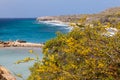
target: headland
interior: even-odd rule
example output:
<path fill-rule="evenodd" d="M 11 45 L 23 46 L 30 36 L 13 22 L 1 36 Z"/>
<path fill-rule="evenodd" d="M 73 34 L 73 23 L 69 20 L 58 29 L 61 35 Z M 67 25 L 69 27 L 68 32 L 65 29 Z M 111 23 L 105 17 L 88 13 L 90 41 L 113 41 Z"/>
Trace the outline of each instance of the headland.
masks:
<path fill-rule="evenodd" d="M 81 19 L 85 17 L 87 18 L 85 22 L 87 24 L 91 23 L 89 24 L 91 24 L 96 21 L 100 21 L 102 23 L 109 22 L 113 22 L 113 20 L 115 24 L 116 23 L 120 21 L 120 7 L 112 7 L 114 8 L 110 8 L 105 10 L 98 13 L 92 14 L 81 14 L 71 15 L 67 15 L 53 16 L 47 16 L 39 17 L 38 16 L 37 21 L 42 22 L 40 21 L 51 23 L 49 22 L 53 23 L 54 22 L 60 24 L 62 23 L 63 25 L 63 23 L 69 25 L 70 22 L 75 23 L 79 21 Z"/>

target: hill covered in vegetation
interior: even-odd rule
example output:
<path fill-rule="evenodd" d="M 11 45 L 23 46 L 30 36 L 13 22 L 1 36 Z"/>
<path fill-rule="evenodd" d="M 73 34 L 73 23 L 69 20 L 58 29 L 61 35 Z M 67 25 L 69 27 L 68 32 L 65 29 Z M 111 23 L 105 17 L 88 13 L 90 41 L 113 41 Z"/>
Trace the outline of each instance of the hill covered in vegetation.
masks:
<path fill-rule="evenodd" d="M 39 17 L 38 16 L 37 20 L 42 21 L 52 20 L 56 20 L 64 22 L 75 22 L 82 18 L 86 16 L 87 18 L 86 23 L 93 23 L 95 21 L 99 21 L 103 23 L 106 22 L 112 22 L 110 23 L 115 22 L 119 22 L 120 20 L 120 7 L 113 7 L 115 8 L 106 9 L 106 10 L 99 13 L 93 14 L 84 14 L 72 15 L 68 15 L 54 16 Z"/>

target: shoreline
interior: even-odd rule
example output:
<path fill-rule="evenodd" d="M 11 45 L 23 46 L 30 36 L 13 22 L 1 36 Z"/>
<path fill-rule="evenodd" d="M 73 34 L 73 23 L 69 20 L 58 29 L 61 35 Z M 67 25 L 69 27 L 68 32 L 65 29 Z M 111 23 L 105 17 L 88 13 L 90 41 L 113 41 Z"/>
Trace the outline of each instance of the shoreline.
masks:
<path fill-rule="evenodd" d="M 68 26 L 69 28 L 69 23 L 56 20 L 46 21 L 42 21 L 38 20 L 39 23 L 50 24 L 48 25 L 60 26 Z"/>
<path fill-rule="evenodd" d="M 29 42 L 21 40 L 17 40 L 15 41 L 0 41 L 0 48 L 42 48 L 44 45 L 44 43 L 39 43 Z M 66 26 L 69 27 L 70 31 L 74 28 L 71 26 L 69 26 L 69 22 L 65 22 L 57 20 L 45 21 L 38 20 L 39 23 L 43 23 L 51 25 L 60 26 L 64 26 L 62 27 Z"/>
<path fill-rule="evenodd" d="M 32 47 L 41 48 L 45 45 L 44 44 L 38 43 L 32 43 L 24 41 L 0 41 L 0 48 L 4 48 L 13 47 Z"/>
<path fill-rule="evenodd" d="M 70 22 L 66 22 L 55 18 L 56 17 L 44 16 L 42 17 L 38 17 L 36 20 L 41 23 L 49 24 L 59 26 L 66 26 L 70 27 L 69 23 L 70 25 Z"/>
<path fill-rule="evenodd" d="M 49 25 L 58 26 L 68 27 L 70 32 L 74 27 L 70 25 L 72 23 L 68 22 L 65 22 L 60 20 L 54 19 L 50 17 L 50 19 L 49 21 L 49 17 L 38 17 L 36 20 L 39 22 L 37 23 L 49 24 Z"/>

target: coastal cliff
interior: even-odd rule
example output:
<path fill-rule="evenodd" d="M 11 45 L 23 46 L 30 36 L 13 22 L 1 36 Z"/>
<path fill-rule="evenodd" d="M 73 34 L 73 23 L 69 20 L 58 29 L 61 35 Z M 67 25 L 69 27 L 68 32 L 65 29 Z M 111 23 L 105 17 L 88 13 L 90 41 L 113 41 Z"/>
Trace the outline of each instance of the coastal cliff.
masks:
<path fill-rule="evenodd" d="M 16 78 L 4 67 L 0 65 L 0 80 L 16 80 Z"/>

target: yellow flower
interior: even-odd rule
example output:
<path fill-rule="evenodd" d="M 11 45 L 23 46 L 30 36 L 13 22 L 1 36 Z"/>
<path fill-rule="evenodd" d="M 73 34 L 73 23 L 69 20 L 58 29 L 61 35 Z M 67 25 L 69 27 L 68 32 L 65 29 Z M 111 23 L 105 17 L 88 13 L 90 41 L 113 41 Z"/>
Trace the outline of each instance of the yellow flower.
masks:
<path fill-rule="evenodd" d="M 33 53 L 33 50 L 29 50 L 29 53 Z"/>
<path fill-rule="evenodd" d="M 48 57 L 50 58 L 49 59 L 52 61 L 54 61 L 55 57 L 56 56 L 52 55 Z"/>
<path fill-rule="evenodd" d="M 104 64 L 103 63 L 99 63 L 98 66 L 100 68 L 104 67 Z"/>

